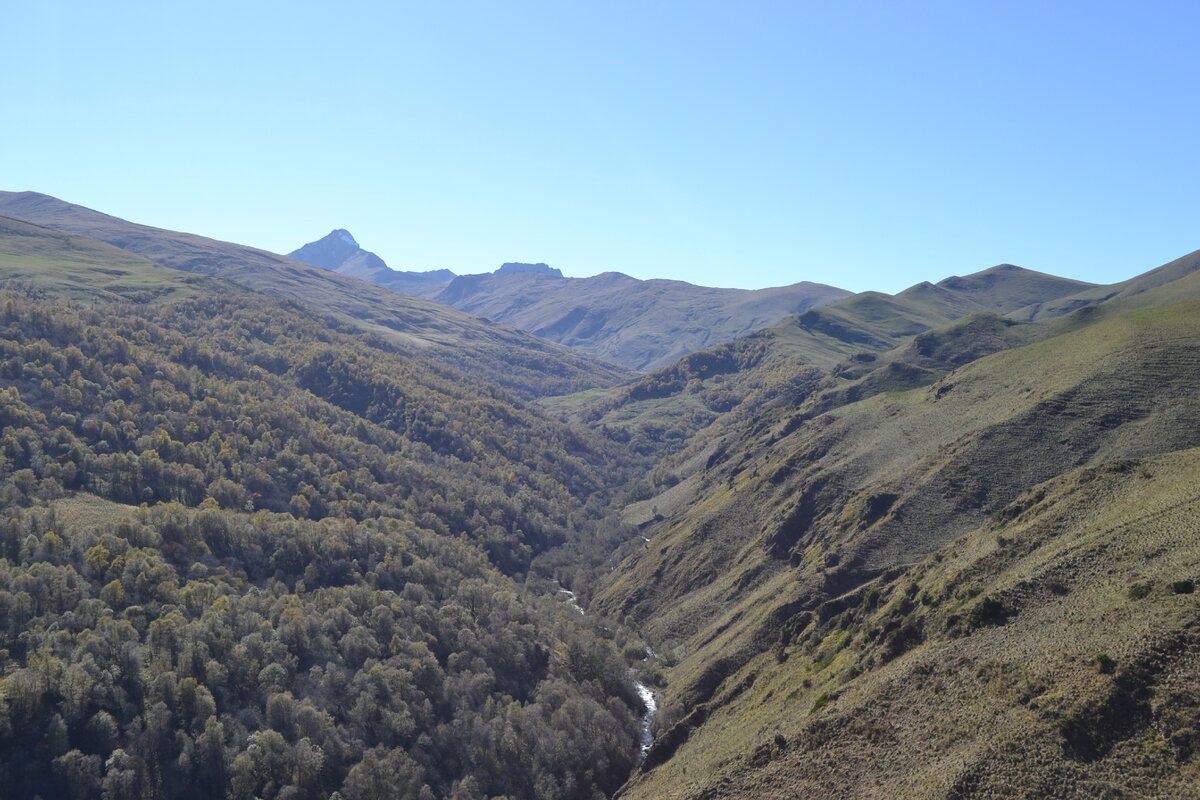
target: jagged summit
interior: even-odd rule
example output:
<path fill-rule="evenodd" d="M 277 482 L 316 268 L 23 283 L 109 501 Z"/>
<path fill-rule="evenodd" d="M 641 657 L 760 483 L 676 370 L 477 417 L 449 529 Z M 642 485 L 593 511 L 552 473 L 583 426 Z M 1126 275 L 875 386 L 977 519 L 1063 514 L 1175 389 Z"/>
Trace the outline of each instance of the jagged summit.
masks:
<path fill-rule="evenodd" d="M 561 270 L 549 267 L 546 263 L 540 263 L 505 262 L 500 268 L 496 270 L 494 274 L 499 275 L 504 275 L 518 273 L 529 273 L 545 275 L 561 278 L 563 277 Z"/>

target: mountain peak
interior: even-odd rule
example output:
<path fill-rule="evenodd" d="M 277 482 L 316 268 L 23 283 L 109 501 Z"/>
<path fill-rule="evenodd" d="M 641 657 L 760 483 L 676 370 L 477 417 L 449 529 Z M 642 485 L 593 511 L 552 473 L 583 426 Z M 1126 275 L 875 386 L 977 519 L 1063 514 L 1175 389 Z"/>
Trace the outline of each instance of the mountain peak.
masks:
<path fill-rule="evenodd" d="M 386 269 L 386 264 L 374 254 L 363 250 L 350 232 L 341 228 L 333 230 L 323 238 L 307 244 L 289 254 L 291 258 L 323 268 L 365 278 L 369 272 Z"/>
<path fill-rule="evenodd" d="M 559 269 L 550 267 L 544 263 L 505 262 L 494 274 L 501 275 L 520 273 L 529 273 L 553 276 L 561 278 L 563 275 Z"/>
<path fill-rule="evenodd" d="M 334 229 L 325 239 L 337 238 L 344 243 L 355 248 L 359 248 L 359 244 L 355 239 L 350 232 L 344 229 Z"/>
<path fill-rule="evenodd" d="M 454 273 L 444 269 L 421 272 L 396 271 L 391 268 L 375 254 L 362 248 L 347 229 L 339 228 L 333 230 L 323 238 L 307 244 L 289 254 L 291 258 L 319 267 L 388 287 L 400 293 L 423 297 L 432 297 L 443 289 L 454 277 Z"/>

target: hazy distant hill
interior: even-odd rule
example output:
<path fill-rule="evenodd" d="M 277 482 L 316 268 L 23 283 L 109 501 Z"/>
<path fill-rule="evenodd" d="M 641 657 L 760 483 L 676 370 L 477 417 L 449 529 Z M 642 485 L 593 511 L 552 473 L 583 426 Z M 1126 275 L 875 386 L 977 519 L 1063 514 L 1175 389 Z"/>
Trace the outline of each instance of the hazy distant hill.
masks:
<path fill-rule="evenodd" d="M 398 347 L 415 350 L 456 367 L 490 379 L 529 398 L 618 382 L 627 374 L 619 368 L 537 338 L 422 299 L 410 297 L 286 257 L 247 246 L 136 224 L 35 192 L 0 192 L 0 214 L 57 230 L 82 235 L 137 254 L 166 267 L 223 278 L 260 293 L 290 300 L 316 311 L 326 313 L 386 339 Z"/>
<path fill-rule="evenodd" d="M 507 262 L 493 273 L 454 276 L 450 271 L 412 272 L 392 270 L 374 254 L 362 249 L 348 232 L 340 229 L 291 253 L 293 258 L 380 284 L 404 293 L 425 297 L 495 322 L 505 324 L 629 368 L 643 370 L 659 368 L 688 353 L 725 342 L 776 323 L 790 315 L 849 295 L 845 290 L 809 282 L 759 290 L 719 289 L 670 280 L 641 280 L 613 271 L 587 278 L 565 278 L 559 270 L 542 263 Z"/>
<path fill-rule="evenodd" d="M 496 273 L 456 277 L 435 299 L 459 309 L 507 324 L 636 370 L 653 369 L 669 363 L 686 354 L 718 344 L 768 326 L 792 314 L 847 296 L 844 290 L 810 282 L 759 290 L 709 288 L 671 280 L 639 280 L 614 271 L 587 278 L 565 278 L 553 271 L 502 271 Z"/>
<path fill-rule="evenodd" d="M 377 254 L 362 249 L 352 235 L 344 229 L 336 229 L 323 238 L 308 244 L 289 254 L 290 258 L 350 276 L 373 282 L 404 294 L 427 298 L 437 295 L 454 277 L 454 273 L 446 269 L 418 272 L 392 270 Z"/>

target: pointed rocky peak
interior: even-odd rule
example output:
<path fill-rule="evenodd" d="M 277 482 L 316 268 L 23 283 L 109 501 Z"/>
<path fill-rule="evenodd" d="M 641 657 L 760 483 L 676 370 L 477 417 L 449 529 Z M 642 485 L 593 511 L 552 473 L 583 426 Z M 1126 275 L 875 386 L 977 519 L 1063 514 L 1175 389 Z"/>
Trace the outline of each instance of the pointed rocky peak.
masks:
<path fill-rule="evenodd" d="M 346 229 L 335 229 L 323 238 L 307 244 L 289 254 L 289 257 L 330 270 L 338 270 L 347 261 L 364 252 L 352 235 Z"/>

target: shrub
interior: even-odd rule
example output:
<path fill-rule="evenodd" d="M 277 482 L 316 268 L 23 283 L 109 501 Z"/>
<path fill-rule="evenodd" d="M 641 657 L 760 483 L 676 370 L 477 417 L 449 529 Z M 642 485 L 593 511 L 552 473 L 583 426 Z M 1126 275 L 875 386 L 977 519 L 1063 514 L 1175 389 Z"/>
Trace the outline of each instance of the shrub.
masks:
<path fill-rule="evenodd" d="M 1139 600 L 1144 598 L 1150 594 L 1151 590 L 1151 583 L 1143 581 L 1135 583 L 1129 586 L 1128 591 L 1128 597 L 1132 600 Z"/>
<path fill-rule="evenodd" d="M 970 615 L 970 624 L 972 628 L 1001 625 L 1006 623 L 1011 612 L 1001 601 L 990 597 L 985 597 L 972 608 Z"/>

